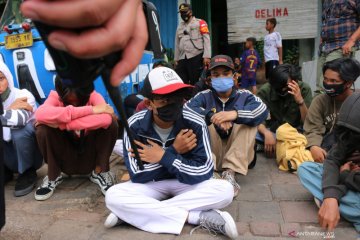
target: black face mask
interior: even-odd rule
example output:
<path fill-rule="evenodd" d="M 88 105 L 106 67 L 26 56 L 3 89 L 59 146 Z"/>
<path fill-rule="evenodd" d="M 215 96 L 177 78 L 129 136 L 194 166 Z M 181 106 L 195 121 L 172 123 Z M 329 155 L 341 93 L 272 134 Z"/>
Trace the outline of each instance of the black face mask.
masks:
<path fill-rule="evenodd" d="M 331 97 L 335 97 L 342 94 L 346 90 L 345 86 L 346 82 L 345 82 L 341 84 L 326 84 L 324 81 L 323 83 L 324 89 L 326 94 Z"/>
<path fill-rule="evenodd" d="M 175 102 L 156 109 L 158 114 L 157 114 L 160 119 L 165 122 L 171 122 L 175 121 L 181 116 L 182 110 L 182 102 Z"/>
<path fill-rule="evenodd" d="M 181 17 L 184 22 L 187 22 L 190 18 L 190 14 L 186 13 L 182 14 L 181 13 Z"/>

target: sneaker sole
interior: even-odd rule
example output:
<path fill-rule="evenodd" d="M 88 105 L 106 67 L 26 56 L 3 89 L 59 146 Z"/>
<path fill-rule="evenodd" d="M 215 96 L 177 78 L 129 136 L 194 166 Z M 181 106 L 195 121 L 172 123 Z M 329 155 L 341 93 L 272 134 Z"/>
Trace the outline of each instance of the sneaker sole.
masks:
<path fill-rule="evenodd" d="M 36 192 L 35 195 L 35 199 L 39 201 L 43 201 L 48 199 L 53 195 L 54 191 L 54 190 L 52 191 L 47 194 L 43 195 L 36 195 Z"/>
<path fill-rule="evenodd" d="M 234 194 L 233 198 L 236 198 L 237 197 L 239 193 L 239 189 L 235 189 L 234 187 L 235 191 L 234 189 Z"/>
<path fill-rule="evenodd" d="M 111 228 L 121 224 L 122 222 L 115 214 L 111 213 L 110 213 L 108 217 L 106 219 L 104 223 L 104 227 L 109 228 Z"/>
<path fill-rule="evenodd" d="M 218 212 L 225 221 L 225 231 L 231 239 L 234 239 L 238 237 L 238 233 L 236 225 L 232 217 L 228 212 L 223 212 L 218 210 L 214 210 Z"/>
<path fill-rule="evenodd" d="M 20 197 L 28 194 L 31 192 L 32 192 L 33 188 L 35 187 L 35 183 L 33 183 L 33 184 L 24 189 L 19 190 L 15 190 L 14 192 L 14 196 L 16 197 Z"/>

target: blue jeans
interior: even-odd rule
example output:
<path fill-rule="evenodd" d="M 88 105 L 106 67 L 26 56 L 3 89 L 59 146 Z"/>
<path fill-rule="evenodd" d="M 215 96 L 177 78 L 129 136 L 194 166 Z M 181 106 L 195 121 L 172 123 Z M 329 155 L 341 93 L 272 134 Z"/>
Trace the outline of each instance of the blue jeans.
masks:
<path fill-rule="evenodd" d="M 258 131 L 257 132 L 255 138 L 258 142 L 263 143 L 264 143 L 265 139 L 264 135 L 262 134 Z M 275 139 L 276 139 L 276 133 L 272 132 Z M 269 127 L 268 130 L 270 130 Z"/>
<path fill-rule="evenodd" d="M 40 168 L 43 162 L 43 159 L 38 147 L 36 138 L 35 133 L 35 129 L 32 123 L 27 123 L 24 128 L 16 129 L 11 129 L 11 141 L 9 142 L 3 141 L 4 147 L 4 163 L 11 171 L 20 173 L 21 174 L 27 170 L 32 167 L 36 169 Z"/>
<path fill-rule="evenodd" d="M 302 184 L 306 189 L 312 193 L 312 195 L 322 201 L 323 201 L 322 182 L 323 168 L 323 164 L 319 163 L 311 162 L 303 162 L 298 169 L 298 176 Z M 346 194 L 340 200 L 339 211 L 340 209 L 340 215 L 345 219 L 354 224 L 356 231 L 360 232 L 360 192 L 356 192 L 348 190 Z"/>

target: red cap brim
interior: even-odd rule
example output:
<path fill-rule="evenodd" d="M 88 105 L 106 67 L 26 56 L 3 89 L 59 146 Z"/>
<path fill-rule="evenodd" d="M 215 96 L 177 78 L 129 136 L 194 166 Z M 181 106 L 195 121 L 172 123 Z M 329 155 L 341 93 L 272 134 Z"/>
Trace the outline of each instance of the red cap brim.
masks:
<path fill-rule="evenodd" d="M 182 83 L 173 83 L 175 84 L 168 85 L 164 87 L 157 89 L 151 92 L 154 94 L 157 94 L 162 95 L 171 93 L 183 88 L 193 88 L 193 86 L 191 85 L 186 84 Z"/>

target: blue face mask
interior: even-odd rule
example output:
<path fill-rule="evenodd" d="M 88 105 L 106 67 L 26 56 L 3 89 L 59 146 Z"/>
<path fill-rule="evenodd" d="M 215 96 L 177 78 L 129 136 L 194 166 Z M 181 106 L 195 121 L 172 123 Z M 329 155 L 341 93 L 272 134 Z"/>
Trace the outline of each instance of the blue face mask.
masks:
<path fill-rule="evenodd" d="M 217 78 L 212 78 L 211 81 L 212 88 L 214 88 L 216 92 L 221 93 L 227 92 L 230 89 L 234 86 L 234 82 L 232 77 L 221 77 Z"/>

